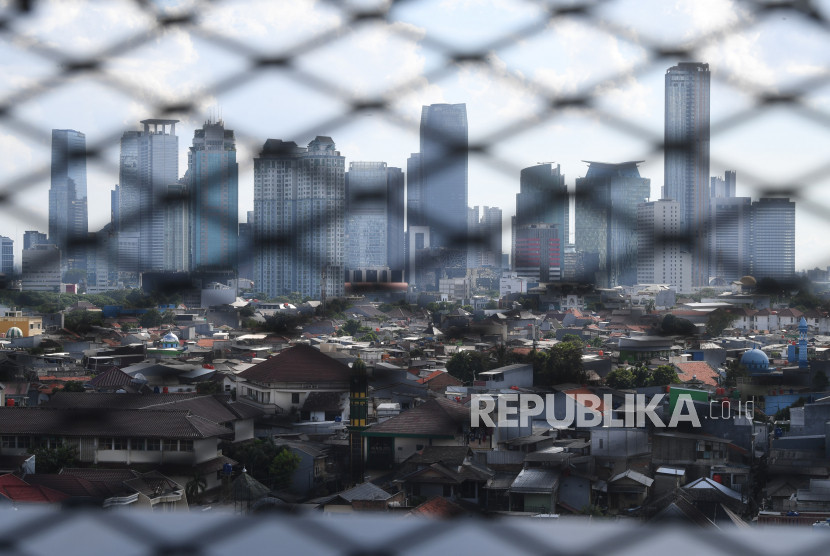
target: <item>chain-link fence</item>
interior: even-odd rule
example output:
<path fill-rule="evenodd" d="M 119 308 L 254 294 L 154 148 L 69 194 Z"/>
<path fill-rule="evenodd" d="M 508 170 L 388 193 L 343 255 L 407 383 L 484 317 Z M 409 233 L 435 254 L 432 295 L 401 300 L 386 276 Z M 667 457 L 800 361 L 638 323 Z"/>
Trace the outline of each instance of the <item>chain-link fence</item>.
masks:
<path fill-rule="evenodd" d="M 809 265 L 823 262 L 821 225 L 828 208 L 821 195 L 828 164 L 821 151 L 829 118 L 823 95 L 829 79 L 823 54 L 827 34 L 826 7 L 818 2 L 722 2 L 677 4 L 674 19 L 660 5 L 622 2 L 422 2 L 406 1 L 291 3 L 203 2 L 138 2 L 121 5 L 122 16 L 100 3 L 9 2 L 3 7 L 0 29 L 9 72 L 0 103 L 0 120 L 7 148 L 0 209 L 19 236 L 22 228 L 46 229 L 45 192 L 52 165 L 49 155 L 56 112 L 84 111 L 95 130 L 81 155 L 91 168 L 88 189 L 91 230 L 101 229 L 110 210 L 102 181 L 117 182 L 124 169 L 117 153 L 123 132 L 147 117 L 179 120 L 195 128 L 210 106 L 221 106 L 238 144 L 240 206 L 251 206 L 252 161 L 266 138 L 275 134 L 301 142 L 318 135 L 349 137 L 340 150 L 350 160 L 392 158 L 403 168 L 405 152 L 418 150 L 419 120 L 413 110 L 452 94 L 455 102 L 467 102 L 470 113 L 470 143 L 453 144 L 432 137 L 450 153 L 433 164 L 452 166 L 460 154 L 470 158 L 469 205 L 494 201 L 510 216 L 520 170 L 540 158 L 571 158 L 569 178 L 582 174 L 576 163 L 582 157 L 646 161 L 642 175 L 651 179 L 651 198 L 658 199 L 659 163 L 672 149 L 693 157 L 703 152 L 690 140 L 664 140 L 661 80 L 667 68 L 687 59 L 712 64 L 711 150 L 705 146 L 704 182 L 721 169 L 736 170 L 740 186 L 756 196 L 787 196 L 799 206 L 799 235 L 795 243 Z M 282 255 L 302 252 L 314 227 L 261 229 L 239 258 L 254 258 L 261 248 L 280 247 Z M 447 235 L 454 246 L 493 245 L 488 236 L 466 234 L 467 223 L 432 218 L 432 234 Z M 587 188 L 569 187 L 569 196 L 590 209 L 603 209 L 610 201 Z M 690 226 L 683 247 L 698 257 L 709 242 Z M 67 236 L 67 242 L 100 249 L 105 233 Z M 636 212 L 610 207 L 622 229 L 636 229 Z M 125 211 L 118 227 L 122 230 L 152 216 Z M 484 99 L 481 106 L 498 111 L 485 119 L 474 98 L 458 98 L 459 90 Z M 527 147 L 548 140 L 564 155 L 544 149 Z M 631 257 L 604 246 L 610 267 L 614 258 Z M 709 212 L 693 220 L 698 228 L 710 226 Z M 181 190 L 168 190 L 166 200 L 181 203 Z M 504 247 L 510 243 L 509 218 L 503 219 Z M 110 257 L 121 256 L 122 242 L 104 251 Z M 376 52 L 404 53 L 378 63 Z M 569 242 L 571 229 L 558 232 L 562 248 Z M 574 57 L 573 50 L 595 51 L 585 58 Z M 320 222 L 346 215 L 323 213 Z M 547 203 L 562 202 L 551 189 Z M 540 58 L 529 53 L 554 46 Z M 531 70 L 537 59 L 548 71 Z M 576 208 L 577 248 L 581 219 Z M 407 218 L 420 216 L 412 206 Z"/>

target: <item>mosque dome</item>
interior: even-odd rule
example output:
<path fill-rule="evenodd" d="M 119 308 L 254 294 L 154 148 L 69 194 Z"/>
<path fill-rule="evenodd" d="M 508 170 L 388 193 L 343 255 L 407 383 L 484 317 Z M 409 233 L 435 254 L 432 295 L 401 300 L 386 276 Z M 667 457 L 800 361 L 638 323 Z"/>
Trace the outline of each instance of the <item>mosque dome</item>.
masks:
<path fill-rule="evenodd" d="M 179 343 L 179 339 L 176 335 L 171 332 L 168 332 L 162 339 L 162 341 L 166 343 L 170 342 Z"/>
<path fill-rule="evenodd" d="M 17 327 L 12 327 L 7 330 L 7 331 L 5 335 L 6 338 L 19 338 L 23 337 L 23 333 L 21 329 Z"/>
<path fill-rule="evenodd" d="M 745 366 L 750 373 L 765 372 L 769 371 L 769 360 L 766 354 L 759 349 L 755 348 L 745 352 L 741 358 L 741 364 Z"/>

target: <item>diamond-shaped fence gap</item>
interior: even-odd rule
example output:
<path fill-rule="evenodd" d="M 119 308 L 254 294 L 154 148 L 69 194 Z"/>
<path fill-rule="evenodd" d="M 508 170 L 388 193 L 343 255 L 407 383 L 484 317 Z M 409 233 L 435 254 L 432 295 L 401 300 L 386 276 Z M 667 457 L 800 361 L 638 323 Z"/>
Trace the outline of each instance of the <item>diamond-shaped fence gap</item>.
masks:
<path fill-rule="evenodd" d="M 243 44 L 258 52 L 284 55 L 290 51 L 294 55 L 302 55 L 307 49 L 311 49 L 315 40 L 319 43 L 320 38 L 340 31 L 345 21 L 342 11 L 329 4 L 312 0 L 299 0 L 288 2 L 275 2 L 271 0 L 228 0 L 220 2 L 201 3 L 198 17 L 200 27 Z M 298 49 L 298 45 L 307 45 L 306 49 Z"/>
<path fill-rule="evenodd" d="M 142 10 L 133 2 L 126 0 L 113 0 L 105 2 L 82 3 L 75 1 L 51 0 L 40 0 L 34 3 L 35 9 L 24 17 L 15 18 L 13 27 L 16 32 L 60 51 L 68 58 L 84 58 L 89 57 L 129 36 L 142 33 L 153 33 L 156 23 L 152 15 Z"/>
<path fill-rule="evenodd" d="M 421 0 L 395 3 L 389 11 L 389 20 L 408 23 L 429 30 L 430 36 L 445 44 L 453 51 L 470 52 L 479 51 L 502 36 L 507 35 L 547 17 L 547 11 L 543 5 L 529 2 L 519 2 L 507 0 L 484 0 L 480 2 L 447 2 L 443 0 Z M 462 28 L 452 23 L 458 17 L 462 17 L 466 23 Z M 447 17 L 435 17 L 436 12 Z"/>
<path fill-rule="evenodd" d="M 738 172 L 738 184 L 757 189 L 777 187 L 781 184 L 789 183 L 798 170 L 814 168 L 826 162 L 821 153 L 830 150 L 830 136 L 825 125 L 799 116 L 799 112 L 788 106 L 773 106 L 757 112 L 755 117 L 736 126 L 711 135 L 711 159 L 719 161 L 719 166 L 728 165 Z M 759 167 L 757 160 L 769 160 L 769 164 Z M 786 165 L 773 161 L 787 161 Z"/>
<path fill-rule="evenodd" d="M 0 59 L 5 60 L 4 69 L 5 76 L 0 82 L 0 105 L 5 105 L 8 96 L 28 89 L 37 88 L 39 83 L 55 73 L 53 64 L 30 52 L 24 41 L 15 40 L 0 34 Z"/>
<path fill-rule="evenodd" d="M 248 66 L 245 58 L 229 52 L 182 29 L 169 29 L 153 40 L 134 49 L 108 59 L 105 70 L 134 89 L 136 100 L 143 101 L 151 106 L 179 103 L 190 103 L 208 93 L 208 85 Z"/>
<path fill-rule="evenodd" d="M 366 21 L 350 34 L 296 59 L 296 66 L 307 73 L 333 83 L 353 98 L 370 99 L 381 97 L 390 89 L 409 83 L 426 71 L 436 68 L 427 66 L 427 58 L 418 41 L 398 33 L 392 27 L 406 25 L 399 23 L 388 24 L 376 21 Z M 437 64 L 442 61 L 433 57 L 432 63 Z"/>

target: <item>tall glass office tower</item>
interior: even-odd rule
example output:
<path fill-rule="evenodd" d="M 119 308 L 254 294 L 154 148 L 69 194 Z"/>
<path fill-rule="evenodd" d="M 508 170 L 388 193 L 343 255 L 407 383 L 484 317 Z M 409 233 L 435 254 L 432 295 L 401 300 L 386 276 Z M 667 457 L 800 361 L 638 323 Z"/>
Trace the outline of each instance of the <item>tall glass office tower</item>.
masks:
<path fill-rule="evenodd" d="M 72 269 L 86 269 L 86 261 L 84 243 L 87 238 L 88 228 L 86 157 L 85 134 L 78 131 L 69 129 L 52 129 L 51 162 L 51 184 L 49 194 L 49 241 L 59 247 L 64 254 L 63 259 L 66 267 Z"/>
<path fill-rule="evenodd" d="M 664 197 L 678 201 L 680 206 L 681 230 L 687 241 L 692 258 L 692 282 L 694 286 L 706 286 L 709 280 L 707 246 L 710 169 L 709 157 L 710 149 L 710 73 L 708 63 L 684 62 L 668 69 L 665 78 L 665 130 Z"/>
<path fill-rule="evenodd" d="M 192 270 L 234 270 L 238 268 L 238 167 L 236 156 L 234 131 L 225 129 L 222 121 L 215 122 L 209 121 L 200 129 L 195 130 L 193 142 L 188 154 L 188 169 L 185 180 L 190 200 L 191 266 Z"/>
<path fill-rule="evenodd" d="M 423 224 L 430 227 L 432 247 L 442 247 L 463 248 L 467 232 L 468 184 L 468 124 L 465 104 L 433 104 L 422 108 L 420 128 L 420 187 Z"/>

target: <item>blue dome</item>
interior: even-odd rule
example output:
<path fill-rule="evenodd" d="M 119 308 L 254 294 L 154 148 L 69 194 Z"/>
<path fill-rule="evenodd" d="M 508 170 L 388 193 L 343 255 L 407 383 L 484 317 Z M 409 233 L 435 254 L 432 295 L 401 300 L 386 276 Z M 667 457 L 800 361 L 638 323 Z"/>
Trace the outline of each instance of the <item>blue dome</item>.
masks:
<path fill-rule="evenodd" d="M 177 344 L 179 343 L 179 339 L 176 335 L 171 332 L 168 332 L 162 339 L 162 341 L 166 343 L 169 342 L 173 342 Z"/>
<path fill-rule="evenodd" d="M 759 349 L 755 348 L 745 352 L 741 358 L 741 364 L 745 366 L 750 373 L 759 372 L 767 372 L 769 369 L 769 360 L 766 354 Z"/>

